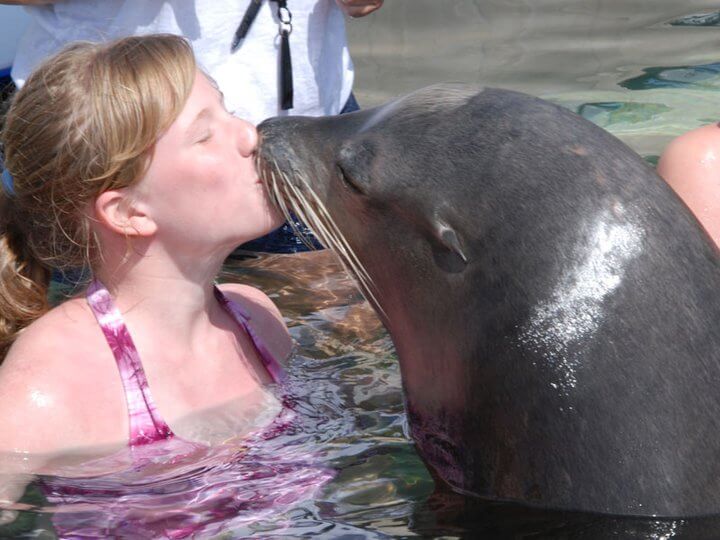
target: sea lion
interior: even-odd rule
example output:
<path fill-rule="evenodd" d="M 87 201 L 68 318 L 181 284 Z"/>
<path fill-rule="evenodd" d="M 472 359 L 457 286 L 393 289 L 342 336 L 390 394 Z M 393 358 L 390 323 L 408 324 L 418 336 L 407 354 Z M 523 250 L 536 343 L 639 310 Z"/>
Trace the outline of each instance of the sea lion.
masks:
<path fill-rule="evenodd" d="M 646 162 L 614 136 L 564 108 L 525 94 L 499 89 L 438 84 L 378 107 L 339 117 L 270 119 L 260 125 L 259 167 L 281 209 L 298 212 L 324 243 L 338 252 L 378 312 L 397 348 L 411 434 L 420 454 L 433 472 L 458 492 L 497 501 L 511 501 L 548 509 L 645 516 L 692 516 L 720 513 L 720 263 L 718 251 L 687 209 Z"/>

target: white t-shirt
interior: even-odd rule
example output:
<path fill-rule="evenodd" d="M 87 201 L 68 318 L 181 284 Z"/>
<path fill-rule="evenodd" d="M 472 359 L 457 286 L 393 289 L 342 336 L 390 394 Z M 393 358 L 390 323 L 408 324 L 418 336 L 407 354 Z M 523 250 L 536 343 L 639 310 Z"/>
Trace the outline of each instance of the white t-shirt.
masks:
<path fill-rule="evenodd" d="M 182 35 L 190 40 L 201 68 L 214 78 L 225 95 L 227 108 L 241 117 L 256 123 L 268 117 L 284 114 L 318 116 L 338 113 L 349 97 L 353 81 L 353 67 L 348 51 L 343 14 L 334 0 L 288 0 L 288 7 L 292 14 L 292 32 L 289 37 L 292 61 L 294 90 L 294 108 L 286 112 L 279 109 L 279 47 L 277 3 L 264 0 L 257 16 L 240 48 L 234 53 L 230 52 L 233 36 L 251 0 L 60 0 L 53 4 L 25 7 L 33 18 L 19 45 L 12 72 L 16 85 L 21 86 L 35 66 L 69 42 L 78 40 L 103 41 L 123 36 L 153 33 L 170 33 Z"/>

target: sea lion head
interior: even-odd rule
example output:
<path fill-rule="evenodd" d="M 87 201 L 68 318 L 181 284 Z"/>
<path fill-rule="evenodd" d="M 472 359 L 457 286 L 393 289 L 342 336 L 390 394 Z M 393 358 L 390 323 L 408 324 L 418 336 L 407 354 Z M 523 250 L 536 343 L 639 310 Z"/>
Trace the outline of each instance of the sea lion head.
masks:
<path fill-rule="evenodd" d="M 456 189 L 460 182 L 454 182 L 451 190 L 447 190 L 448 177 L 458 175 L 458 170 L 448 169 L 448 162 L 468 160 L 467 145 L 453 135 L 464 116 L 462 108 L 479 89 L 461 84 L 444 84 L 427 88 L 378 107 L 341 116 L 320 118 L 296 117 L 275 118 L 264 122 L 258 128 L 261 139 L 259 155 L 260 168 L 271 192 L 282 209 L 299 214 L 327 247 L 333 248 L 357 279 L 364 293 L 382 315 L 400 301 L 396 273 L 402 272 L 407 287 L 425 287 L 431 275 L 420 276 L 417 282 L 400 269 L 405 265 L 417 266 L 419 252 L 430 255 L 440 273 L 462 273 L 469 262 L 461 230 L 463 217 L 455 210 L 460 202 L 474 196 L 472 183 L 466 183 L 467 189 Z"/>

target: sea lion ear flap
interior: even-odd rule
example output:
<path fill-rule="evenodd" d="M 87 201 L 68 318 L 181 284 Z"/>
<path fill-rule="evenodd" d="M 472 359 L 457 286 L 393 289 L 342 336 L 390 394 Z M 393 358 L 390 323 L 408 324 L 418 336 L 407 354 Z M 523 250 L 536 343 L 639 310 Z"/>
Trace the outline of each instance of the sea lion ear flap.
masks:
<path fill-rule="evenodd" d="M 436 262 L 444 269 L 455 272 L 460 271 L 468 264 L 468 260 L 463 250 L 459 236 L 452 227 L 440 220 L 436 219 L 433 224 L 434 234 L 438 242 L 447 250 L 444 256 L 438 256 L 441 254 L 436 254 Z"/>

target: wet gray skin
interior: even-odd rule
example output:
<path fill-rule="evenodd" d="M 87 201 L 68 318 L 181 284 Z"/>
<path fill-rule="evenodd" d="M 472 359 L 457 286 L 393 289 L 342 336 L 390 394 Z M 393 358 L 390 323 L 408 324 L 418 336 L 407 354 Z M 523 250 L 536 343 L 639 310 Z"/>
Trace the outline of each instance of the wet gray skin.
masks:
<path fill-rule="evenodd" d="M 510 91 L 443 85 L 427 88 L 378 108 L 327 118 L 286 117 L 268 120 L 261 125 L 260 166 L 278 203 L 303 215 L 326 243 L 340 251 L 353 272 L 369 276 L 360 280 L 391 335 L 399 356 L 410 429 L 418 451 L 435 475 L 457 491 L 487 499 L 514 501 L 542 508 L 646 516 L 693 516 L 720 512 L 720 270 L 717 250 L 682 203 L 642 159 L 611 135 L 569 111 L 538 99 Z"/>

